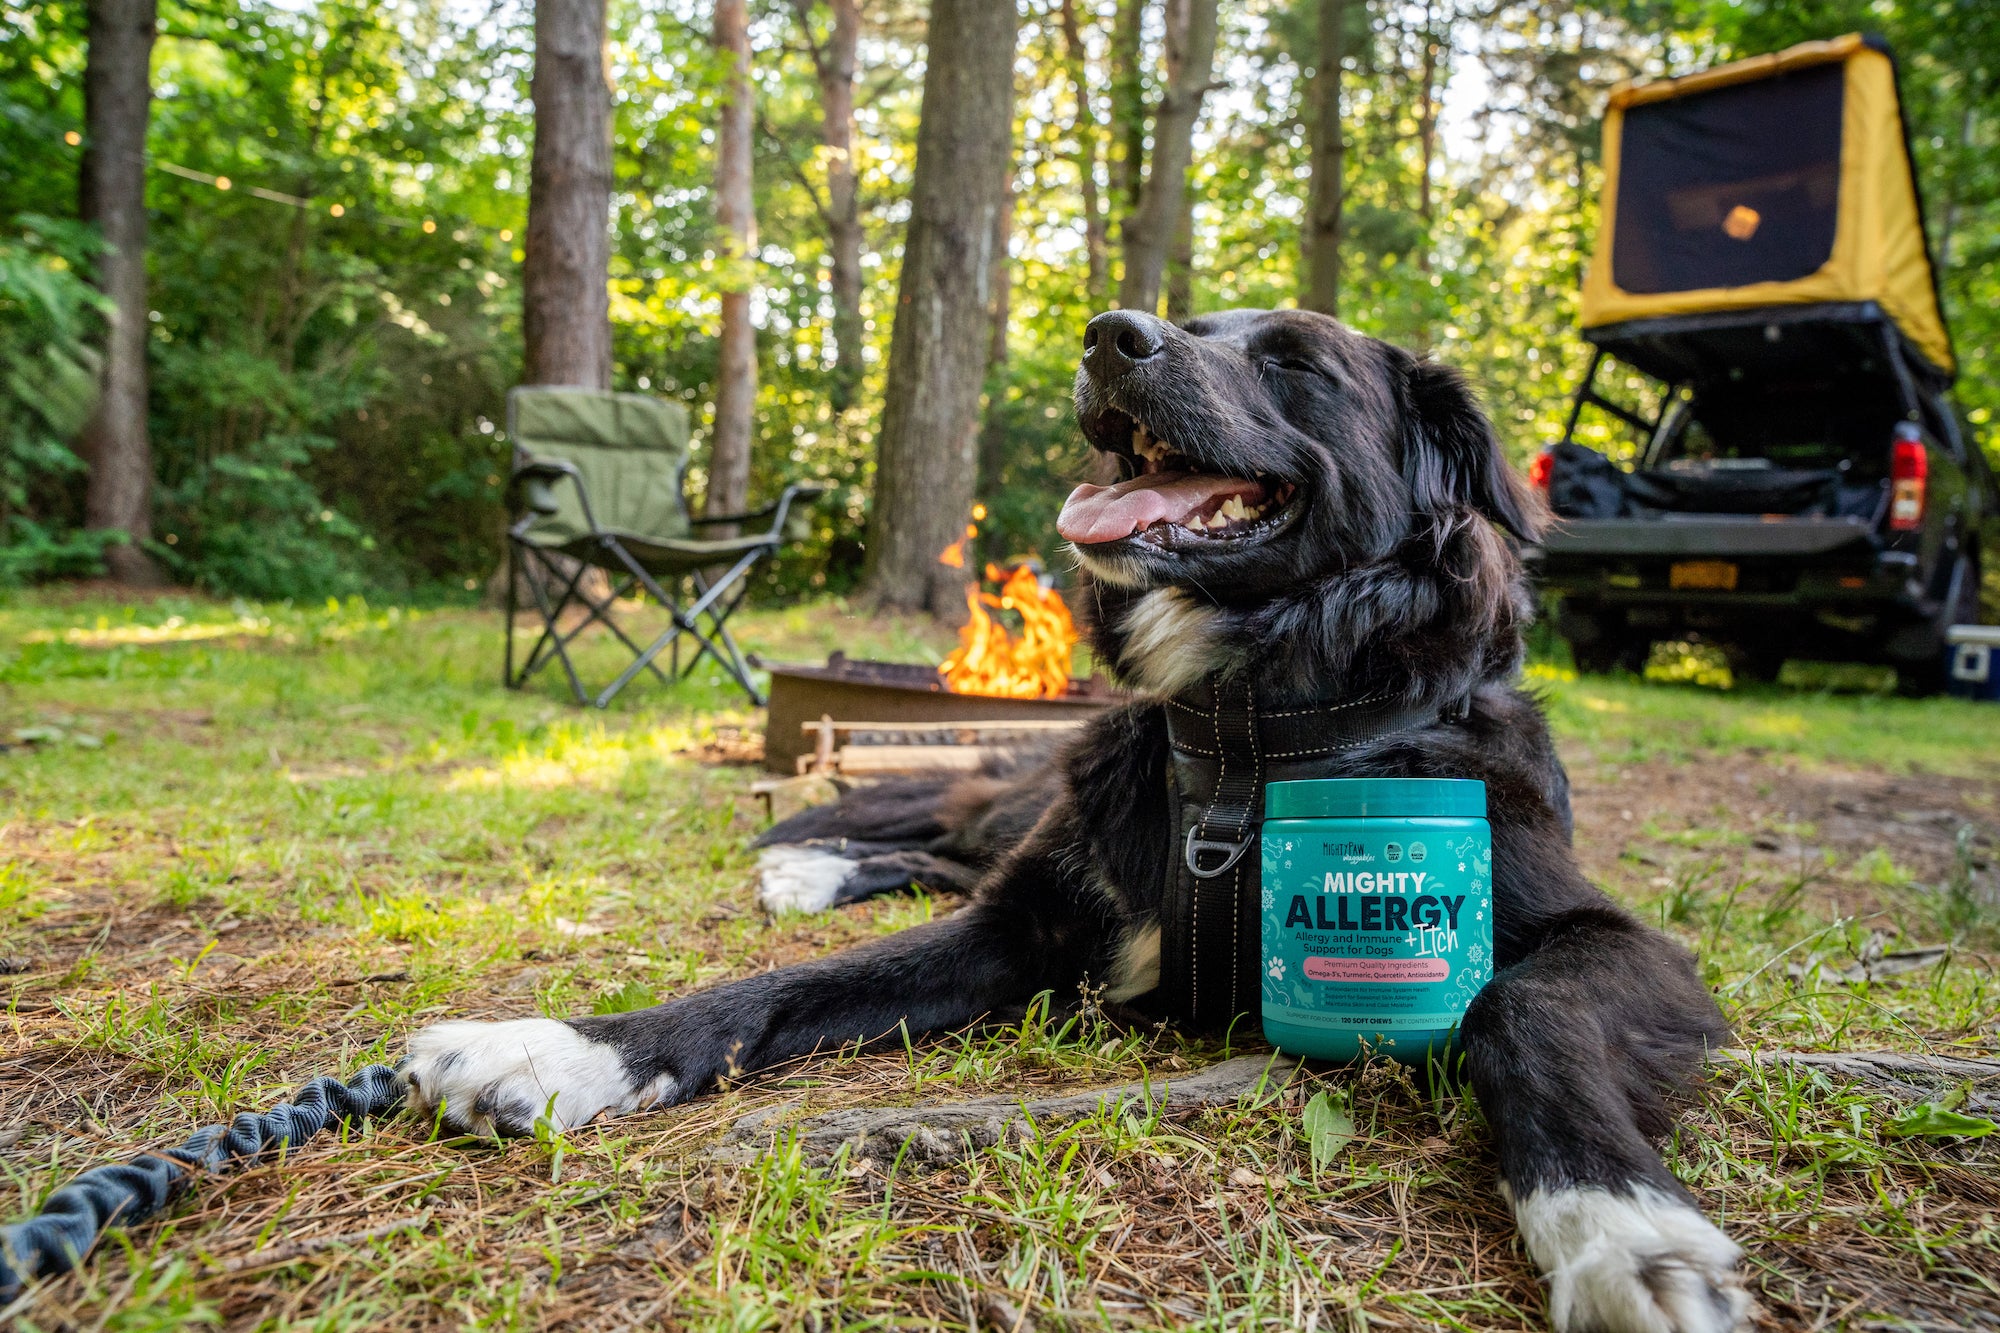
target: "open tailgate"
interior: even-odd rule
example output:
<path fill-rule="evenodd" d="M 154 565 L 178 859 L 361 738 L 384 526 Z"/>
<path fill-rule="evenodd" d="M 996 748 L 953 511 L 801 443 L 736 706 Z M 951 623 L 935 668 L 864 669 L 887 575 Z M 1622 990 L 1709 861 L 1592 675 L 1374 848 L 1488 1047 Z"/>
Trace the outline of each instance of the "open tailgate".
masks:
<path fill-rule="evenodd" d="M 1809 558 L 1870 545 L 1871 524 L 1859 518 L 1732 516 L 1709 515 L 1630 519 L 1558 519 L 1540 542 L 1540 553 L 1556 558 L 1589 557 Z"/>

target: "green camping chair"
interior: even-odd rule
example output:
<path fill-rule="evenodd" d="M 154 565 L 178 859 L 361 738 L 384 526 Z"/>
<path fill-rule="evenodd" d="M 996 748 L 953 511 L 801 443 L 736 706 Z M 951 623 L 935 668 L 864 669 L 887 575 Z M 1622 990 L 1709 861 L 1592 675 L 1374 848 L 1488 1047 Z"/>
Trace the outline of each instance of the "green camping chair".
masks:
<path fill-rule="evenodd" d="M 693 641 L 688 672 L 707 654 L 758 704 L 764 701 L 725 622 L 743 601 L 754 565 L 805 534 L 810 504 L 825 487 L 789 485 L 777 501 L 748 513 L 692 519 L 681 492 L 688 459 L 689 418 L 682 405 L 640 395 L 572 388 L 521 387 L 508 394 L 508 430 L 516 448 L 509 495 L 517 517 L 509 529 L 505 684 L 517 689 L 552 660 L 560 661 L 578 703 L 604 707 L 642 669 L 670 684 L 655 659 L 671 647 L 673 671 L 680 675 L 680 637 Z M 594 623 L 601 623 L 634 653 L 635 661 L 594 698 L 584 690 L 568 646 Z M 673 624 L 650 645 L 642 649 L 612 618 L 613 603 L 641 588 L 669 611 Z M 527 583 L 544 626 L 541 635 L 516 673 L 514 627 L 521 582 Z M 767 529 L 714 540 L 692 535 L 725 524 L 744 525 L 769 519 Z M 590 568 L 606 571 L 610 591 L 600 599 L 585 583 Z M 558 623 L 572 605 L 585 609 L 583 620 L 566 631 Z M 677 594 L 691 583 L 694 596 L 684 608 Z"/>

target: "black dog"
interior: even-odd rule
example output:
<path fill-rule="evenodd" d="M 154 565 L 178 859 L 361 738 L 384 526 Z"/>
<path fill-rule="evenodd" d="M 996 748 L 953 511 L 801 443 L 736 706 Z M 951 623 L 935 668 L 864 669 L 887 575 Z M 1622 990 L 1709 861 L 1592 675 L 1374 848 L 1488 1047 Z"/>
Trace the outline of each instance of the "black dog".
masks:
<path fill-rule="evenodd" d="M 1179 869 L 1169 789 L 1171 700 L 1240 687 L 1272 711 L 1367 699 L 1419 719 L 1339 750 L 1326 775 L 1480 777 L 1490 793 L 1498 969 L 1462 1024 L 1470 1079 L 1496 1135 L 1502 1177 L 1529 1251 L 1551 1282 L 1551 1317 L 1558 1329 L 1705 1332 L 1739 1327 L 1750 1304 L 1735 1272 L 1737 1248 L 1700 1214 L 1649 1142 L 1671 1123 L 1664 1096 L 1690 1082 L 1727 1028 L 1685 952 L 1620 909 L 1581 877 L 1570 848 L 1567 784 L 1536 703 L 1514 686 L 1527 607 L 1518 565 L 1499 529 L 1531 538 L 1540 518 L 1458 375 L 1309 313 L 1238 311 L 1200 318 L 1181 329 L 1126 311 L 1092 321 L 1076 392 L 1079 425 L 1093 447 L 1117 458 L 1125 481 L 1077 488 L 1058 521 L 1086 571 L 1093 647 L 1127 682 L 1159 698 L 1108 712 L 1043 770 L 988 777 L 945 798 L 921 783 L 882 788 L 777 831 L 810 844 L 767 851 L 765 899 L 815 905 L 920 880 L 948 888 L 979 880 L 971 902 L 956 915 L 832 957 L 699 992 L 650 1010 L 589 1019 L 437 1024 L 411 1040 L 411 1095 L 461 1127 L 521 1134 L 550 1105 L 561 1124 L 696 1096 L 719 1078 L 860 1040 L 954 1029 L 1089 982 L 1140 1008 L 1171 989 L 1161 964 L 1163 914 Z"/>

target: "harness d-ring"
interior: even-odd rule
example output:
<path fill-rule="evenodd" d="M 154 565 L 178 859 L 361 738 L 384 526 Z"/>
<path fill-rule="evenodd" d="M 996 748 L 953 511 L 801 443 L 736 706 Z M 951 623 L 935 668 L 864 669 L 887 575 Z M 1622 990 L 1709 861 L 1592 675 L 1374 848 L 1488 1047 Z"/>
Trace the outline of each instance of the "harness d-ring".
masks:
<path fill-rule="evenodd" d="M 1213 879 L 1229 871 L 1249 848 L 1253 838 L 1245 836 L 1234 842 L 1200 838 L 1202 825 L 1198 822 L 1189 828 L 1184 847 L 1184 861 L 1189 872 L 1199 879 Z M 1212 868 L 1204 869 L 1199 862 L 1204 852 L 1224 854 L 1224 859 Z"/>

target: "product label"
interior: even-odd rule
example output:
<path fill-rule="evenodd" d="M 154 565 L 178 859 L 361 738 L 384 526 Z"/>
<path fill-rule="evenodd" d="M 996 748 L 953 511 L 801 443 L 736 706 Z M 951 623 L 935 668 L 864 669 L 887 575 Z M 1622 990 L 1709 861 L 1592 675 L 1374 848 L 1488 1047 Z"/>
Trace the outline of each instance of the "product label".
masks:
<path fill-rule="evenodd" d="M 1292 1025 L 1384 1035 L 1383 1045 L 1393 1045 L 1393 1033 L 1454 1028 L 1492 973 L 1491 848 L 1487 825 L 1477 820 L 1273 820 L 1265 826 L 1262 848 L 1263 1000 L 1267 1016 Z"/>

